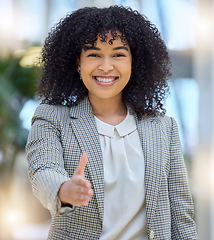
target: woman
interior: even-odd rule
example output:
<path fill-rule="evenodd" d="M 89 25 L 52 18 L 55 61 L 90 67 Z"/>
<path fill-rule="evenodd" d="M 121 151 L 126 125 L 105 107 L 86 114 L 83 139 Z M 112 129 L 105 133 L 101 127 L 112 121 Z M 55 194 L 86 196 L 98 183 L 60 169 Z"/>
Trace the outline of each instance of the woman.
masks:
<path fill-rule="evenodd" d="M 29 174 L 35 194 L 52 215 L 52 222 L 48 239 L 180 239 L 198 239 L 193 218 L 193 206 L 179 140 L 177 126 L 175 120 L 164 115 L 163 101 L 168 89 L 167 81 L 170 75 L 170 62 L 166 48 L 157 29 L 146 18 L 135 11 L 117 6 L 102 9 L 94 8 L 86 8 L 78 10 L 65 18 L 52 30 L 45 42 L 42 54 L 43 69 L 38 94 L 42 100 L 42 104 L 36 109 L 32 122 L 32 128 L 30 132 L 26 148 L 29 165 Z"/>

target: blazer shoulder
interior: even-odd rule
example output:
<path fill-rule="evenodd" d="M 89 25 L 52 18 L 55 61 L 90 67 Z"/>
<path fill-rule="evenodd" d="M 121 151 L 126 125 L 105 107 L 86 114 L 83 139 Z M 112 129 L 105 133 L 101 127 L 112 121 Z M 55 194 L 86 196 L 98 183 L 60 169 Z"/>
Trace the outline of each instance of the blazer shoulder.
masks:
<path fill-rule="evenodd" d="M 160 114 L 160 115 L 157 116 L 157 118 L 161 125 L 161 129 L 163 133 L 164 132 L 169 138 L 171 142 L 172 138 L 176 137 L 177 140 L 178 138 L 180 142 L 180 140 L 179 131 L 177 121 L 172 117 L 168 117 L 170 116 Z"/>
<path fill-rule="evenodd" d="M 176 122 L 174 118 L 159 112 L 157 112 L 153 115 L 151 115 L 143 117 L 143 119 L 141 120 L 155 122 L 159 124 L 170 125 L 173 123 L 171 122 Z"/>
<path fill-rule="evenodd" d="M 167 115 L 159 113 L 156 114 L 156 119 L 162 123 L 163 124 L 170 125 L 173 123 L 171 122 L 176 120 L 172 117 L 170 117 Z"/>
<path fill-rule="evenodd" d="M 58 120 L 62 121 L 59 119 L 68 118 L 69 116 L 69 114 L 70 108 L 66 106 L 60 105 L 41 104 L 40 104 L 36 109 L 35 111 L 32 120 L 32 124 L 35 120 L 39 119 L 50 120 Z"/>
<path fill-rule="evenodd" d="M 161 126 L 161 128 L 163 131 L 167 131 L 169 133 L 173 132 L 174 130 L 177 131 L 178 131 L 178 127 L 177 122 L 173 117 L 169 117 L 169 116 L 158 112 L 158 113 L 154 114 L 156 115 L 151 117 L 151 121 L 153 121 L 157 123 L 157 124 Z"/>

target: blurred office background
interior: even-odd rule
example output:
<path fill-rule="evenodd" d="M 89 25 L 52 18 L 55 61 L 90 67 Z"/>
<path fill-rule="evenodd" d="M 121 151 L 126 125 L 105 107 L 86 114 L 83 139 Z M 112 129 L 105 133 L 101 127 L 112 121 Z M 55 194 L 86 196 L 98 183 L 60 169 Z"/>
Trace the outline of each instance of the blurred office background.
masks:
<path fill-rule="evenodd" d="M 171 91 L 166 103 L 167 114 L 177 119 L 186 164 L 188 169 L 190 183 L 195 205 L 195 218 L 201 240 L 214 240 L 214 108 L 214 0 L 98 0 L 0 0 L 0 240 L 46 240 L 50 221 L 49 214 L 32 194 L 27 174 L 27 163 L 24 150 L 27 135 L 30 128 L 30 120 L 35 109 L 38 104 L 35 94 L 35 87 L 39 74 L 38 67 L 34 65 L 45 38 L 53 25 L 68 13 L 82 7 L 89 6 L 105 7 L 114 4 L 128 6 L 144 14 L 158 27 L 169 50 L 173 65 L 172 71 L 173 75 L 170 81 Z"/>

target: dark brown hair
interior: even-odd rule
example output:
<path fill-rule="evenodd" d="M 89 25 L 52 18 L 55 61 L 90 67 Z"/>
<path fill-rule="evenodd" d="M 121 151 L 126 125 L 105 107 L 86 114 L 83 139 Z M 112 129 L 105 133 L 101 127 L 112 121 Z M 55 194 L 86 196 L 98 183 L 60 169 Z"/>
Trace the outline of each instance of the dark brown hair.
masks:
<path fill-rule="evenodd" d="M 68 15 L 57 24 L 55 26 L 46 38 L 42 53 L 41 61 L 43 64 L 42 74 L 39 84 L 38 94 L 44 103 L 53 104 L 59 104 L 71 106 L 77 103 L 87 96 L 88 92 L 82 81 L 80 81 L 77 69 L 77 60 L 80 56 L 81 50 L 87 42 L 93 44 L 97 41 L 97 36 L 102 36 L 105 42 L 105 33 L 111 31 L 113 41 L 116 37 L 117 31 L 121 33 L 121 40 L 126 40 L 130 47 L 132 55 L 132 74 L 129 82 L 123 91 L 123 100 L 140 118 L 145 114 L 150 115 L 157 111 L 164 112 L 163 103 L 168 89 L 168 85 L 167 81 L 170 76 L 170 70 L 171 64 L 166 47 L 157 29 L 146 17 L 131 9 L 120 6 L 112 6 L 108 8 L 96 8 L 96 7 L 80 9 Z"/>

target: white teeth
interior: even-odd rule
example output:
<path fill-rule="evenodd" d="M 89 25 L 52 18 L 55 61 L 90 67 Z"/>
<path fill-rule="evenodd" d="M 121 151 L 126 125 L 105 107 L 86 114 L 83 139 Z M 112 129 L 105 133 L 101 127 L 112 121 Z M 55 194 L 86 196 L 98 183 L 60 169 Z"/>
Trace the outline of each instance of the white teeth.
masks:
<path fill-rule="evenodd" d="M 96 80 L 106 83 L 111 82 L 115 80 L 115 78 L 106 78 L 96 77 Z"/>

